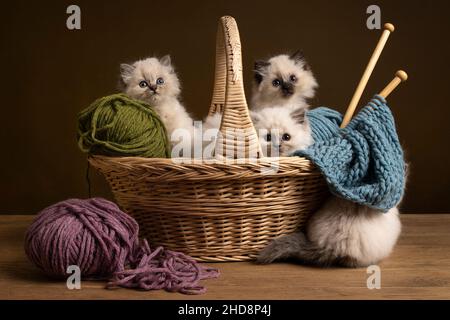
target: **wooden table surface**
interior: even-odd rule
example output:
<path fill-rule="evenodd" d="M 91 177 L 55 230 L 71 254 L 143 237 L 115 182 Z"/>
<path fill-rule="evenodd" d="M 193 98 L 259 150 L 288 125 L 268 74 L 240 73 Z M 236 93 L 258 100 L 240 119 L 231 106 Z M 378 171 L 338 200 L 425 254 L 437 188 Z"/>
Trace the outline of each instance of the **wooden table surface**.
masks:
<path fill-rule="evenodd" d="M 247 299 L 450 299 L 450 214 L 422 214 L 410 215 L 402 214 L 403 231 L 397 247 L 391 256 L 380 264 L 381 272 L 381 289 L 368 289 L 366 284 L 368 276 L 366 269 L 344 269 L 340 268 L 322 269 L 286 263 L 279 263 L 263 266 L 247 262 L 237 263 L 219 263 L 211 264 L 221 270 L 221 278 L 203 281 L 209 291 L 205 295 L 190 296 L 162 291 L 145 292 L 126 289 L 106 290 L 103 282 L 83 281 L 81 290 L 68 290 L 64 282 L 51 281 L 44 276 L 26 259 L 23 248 L 23 239 L 25 231 L 33 217 L 24 215 L 0 216 L 0 299 L 236 299 L 240 300 Z"/>

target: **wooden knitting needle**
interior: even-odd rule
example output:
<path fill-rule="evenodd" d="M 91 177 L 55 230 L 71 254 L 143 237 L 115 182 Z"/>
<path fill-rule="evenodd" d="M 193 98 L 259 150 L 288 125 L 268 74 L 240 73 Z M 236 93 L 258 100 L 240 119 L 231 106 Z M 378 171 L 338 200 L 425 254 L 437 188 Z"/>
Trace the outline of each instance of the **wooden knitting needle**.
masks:
<path fill-rule="evenodd" d="M 379 94 L 381 96 L 385 98 L 402 82 L 406 81 L 408 78 L 408 76 L 406 72 L 402 70 L 398 70 L 400 71 L 397 71 L 394 78 Z"/>
<path fill-rule="evenodd" d="M 360 81 L 358 85 L 347 109 L 342 123 L 341 128 L 345 127 L 349 123 L 358 104 L 364 90 L 372 73 L 390 34 L 395 30 L 394 26 L 389 23 L 384 24 L 384 29 L 379 41 L 372 55 Z"/>

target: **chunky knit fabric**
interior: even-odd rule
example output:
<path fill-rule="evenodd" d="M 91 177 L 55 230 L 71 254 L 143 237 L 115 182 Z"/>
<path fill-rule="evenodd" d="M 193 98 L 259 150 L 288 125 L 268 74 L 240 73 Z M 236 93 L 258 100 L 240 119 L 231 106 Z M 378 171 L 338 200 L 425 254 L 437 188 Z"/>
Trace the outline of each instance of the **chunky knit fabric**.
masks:
<path fill-rule="evenodd" d="M 351 121 L 346 128 L 340 130 L 339 126 L 342 121 L 342 116 L 336 111 L 323 107 L 312 110 L 307 113 L 315 143 L 307 149 L 296 151 L 294 155 L 307 157 L 319 168 L 325 177 L 330 189 L 333 194 L 357 203 L 385 211 L 397 205 L 401 199 L 404 192 L 405 180 L 405 165 L 402 149 L 397 134 L 393 116 L 383 97 L 377 95 Z"/>

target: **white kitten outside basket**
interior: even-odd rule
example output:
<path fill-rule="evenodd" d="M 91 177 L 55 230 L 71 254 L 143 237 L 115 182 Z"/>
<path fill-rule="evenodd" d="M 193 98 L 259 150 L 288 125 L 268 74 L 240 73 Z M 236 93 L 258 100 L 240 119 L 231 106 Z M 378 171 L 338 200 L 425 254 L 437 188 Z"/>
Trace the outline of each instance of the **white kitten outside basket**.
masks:
<path fill-rule="evenodd" d="M 175 159 L 91 156 L 88 161 L 104 174 L 119 205 L 137 220 L 140 226 L 141 236 L 147 238 L 153 246 L 162 245 L 170 249 L 182 251 L 200 261 L 240 261 L 252 259 L 274 238 L 291 233 L 303 225 L 309 215 L 317 209 L 329 194 L 324 179 L 308 159 L 296 157 L 238 159 L 238 155 L 258 154 L 262 155 L 255 129 L 250 119 L 242 82 L 242 66 L 240 38 L 235 20 L 230 16 L 220 18 L 216 47 L 216 59 L 214 92 L 209 113 L 224 112 L 220 129 L 223 138 L 217 140 L 216 150 L 232 150 L 233 159 L 226 159 L 220 153 L 215 160 L 181 163 Z M 245 138 L 243 143 L 238 143 L 237 134 L 230 134 L 230 129 L 237 129 Z M 271 173 L 264 172 L 274 164 L 277 170 Z"/>

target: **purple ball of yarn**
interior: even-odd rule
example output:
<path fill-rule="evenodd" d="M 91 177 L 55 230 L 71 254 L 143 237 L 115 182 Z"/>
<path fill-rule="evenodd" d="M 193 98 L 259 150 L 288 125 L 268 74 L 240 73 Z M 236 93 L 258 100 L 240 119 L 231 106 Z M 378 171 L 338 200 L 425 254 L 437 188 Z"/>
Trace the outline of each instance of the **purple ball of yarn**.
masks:
<path fill-rule="evenodd" d="M 108 279 L 107 288 L 122 287 L 149 290 L 163 289 L 188 294 L 198 294 L 203 293 L 207 290 L 199 284 L 200 280 L 219 277 L 218 269 L 202 266 L 190 257 L 180 252 L 166 250 L 162 247 L 151 249 L 146 240 L 140 241 L 138 237 L 139 230 L 137 222 L 131 217 L 120 210 L 116 204 L 101 198 L 93 198 L 85 200 L 71 199 L 57 203 L 41 211 L 27 231 L 25 241 L 25 251 L 30 260 L 49 276 L 60 278 L 67 278 L 67 266 L 74 265 L 79 267 L 83 278 L 94 279 Z"/>
<path fill-rule="evenodd" d="M 59 278 L 69 276 L 66 272 L 69 265 L 77 265 L 84 277 L 104 278 L 123 268 L 126 259 L 130 254 L 136 244 L 138 236 L 138 225 L 135 220 L 120 210 L 116 204 L 101 198 L 83 199 L 71 199 L 57 203 L 41 211 L 28 230 L 25 241 L 25 250 L 27 255 L 32 262 L 50 276 Z"/>

